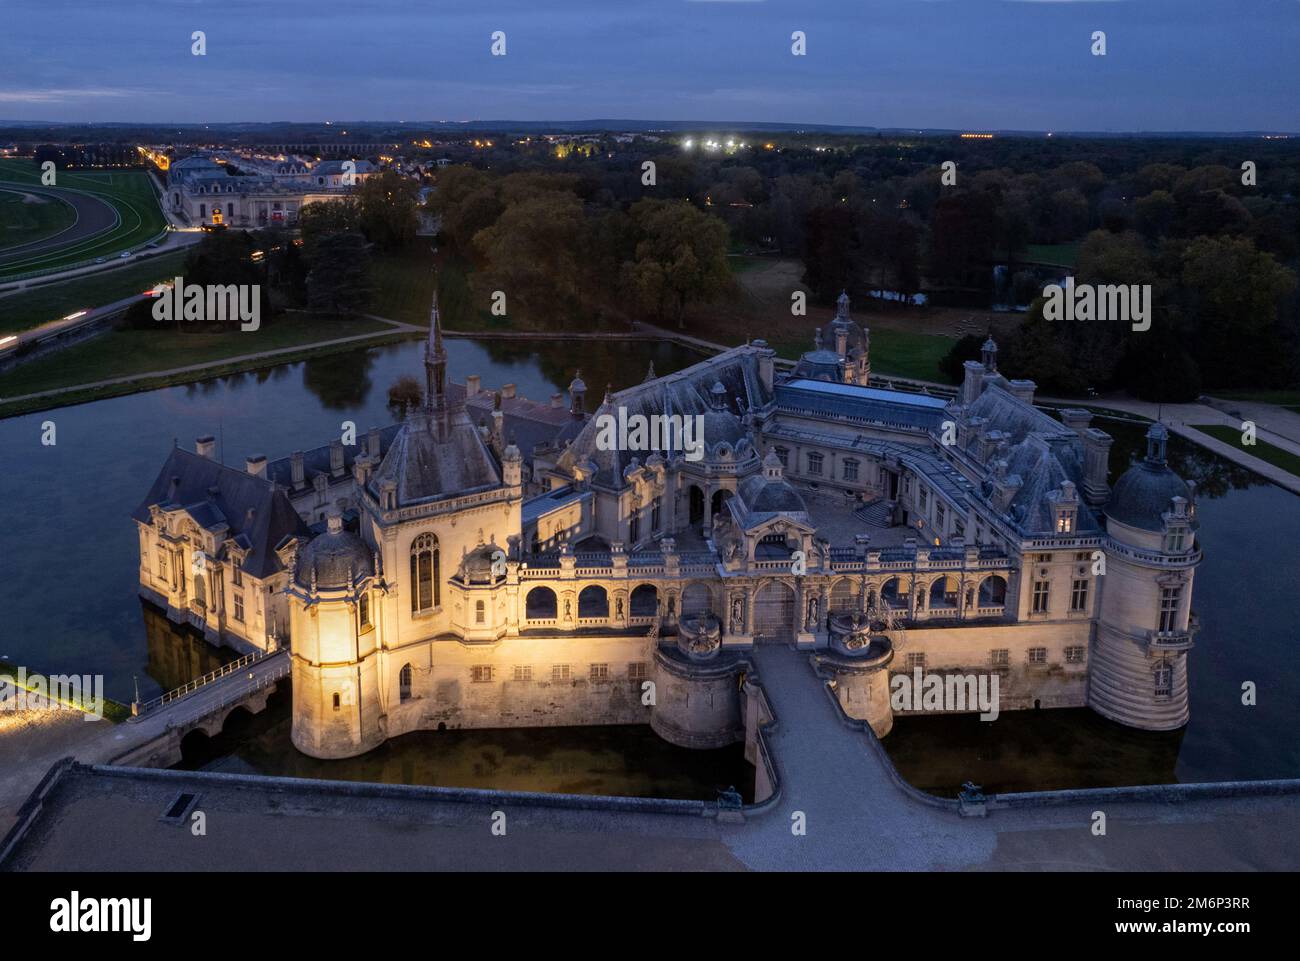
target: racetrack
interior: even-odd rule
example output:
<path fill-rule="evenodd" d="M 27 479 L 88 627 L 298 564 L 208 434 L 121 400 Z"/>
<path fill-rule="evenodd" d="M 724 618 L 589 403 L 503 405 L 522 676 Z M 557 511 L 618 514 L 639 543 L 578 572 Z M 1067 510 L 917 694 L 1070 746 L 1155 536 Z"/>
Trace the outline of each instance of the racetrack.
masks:
<path fill-rule="evenodd" d="M 75 212 L 75 222 L 63 231 L 37 241 L 0 248 L 0 268 L 18 267 L 30 261 L 41 260 L 48 252 L 65 248 L 74 249 L 85 243 L 110 232 L 120 225 L 121 219 L 116 209 L 104 200 L 86 193 L 56 188 L 8 184 L 0 184 L 0 190 L 20 194 L 31 194 L 69 205 Z"/>

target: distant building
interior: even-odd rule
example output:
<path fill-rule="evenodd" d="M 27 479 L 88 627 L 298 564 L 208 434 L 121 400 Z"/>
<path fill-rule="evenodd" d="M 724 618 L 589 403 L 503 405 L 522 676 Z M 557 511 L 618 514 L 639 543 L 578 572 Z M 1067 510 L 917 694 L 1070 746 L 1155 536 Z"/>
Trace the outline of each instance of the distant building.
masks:
<path fill-rule="evenodd" d="M 323 161 L 312 166 L 296 160 L 268 161 L 255 158 L 235 158 L 236 164 L 258 172 L 232 176 L 225 165 L 212 155 L 198 154 L 171 163 L 167 173 L 167 204 L 171 211 L 194 224 L 221 224 L 238 227 L 259 227 L 277 224 L 291 225 L 296 223 L 301 209 L 309 203 L 333 201 L 345 196 L 357 185 L 377 171 L 368 161 Z"/>

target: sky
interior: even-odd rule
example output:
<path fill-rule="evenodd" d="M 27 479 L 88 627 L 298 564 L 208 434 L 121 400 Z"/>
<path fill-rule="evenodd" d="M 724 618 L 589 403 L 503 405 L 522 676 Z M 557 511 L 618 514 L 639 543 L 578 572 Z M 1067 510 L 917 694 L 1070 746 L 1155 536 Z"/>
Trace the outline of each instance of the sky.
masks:
<path fill-rule="evenodd" d="M 803 123 L 887 127 L 1101 131 L 1300 131 L 1300 0 L 0 0 L 0 120 L 189 123 L 350 120 L 550 120 L 617 119 Z M 206 56 L 192 55 L 193 31 L 205 32 Z M 491 55 L 493 31 L 505 33 L 505 56 Z M 1092 54 L 1094 31 L 1105 32 L 1106 55 Z M 806 36 L 806 55 L 791 53 L 793 32 Z"/>

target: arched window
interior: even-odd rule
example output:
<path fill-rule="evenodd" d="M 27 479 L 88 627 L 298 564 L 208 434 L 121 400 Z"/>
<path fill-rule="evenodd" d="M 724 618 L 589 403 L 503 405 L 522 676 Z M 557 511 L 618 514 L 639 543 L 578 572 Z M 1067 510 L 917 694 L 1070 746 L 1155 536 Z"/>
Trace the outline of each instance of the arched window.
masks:
<path fill-rule="evenodd" d="M 607 618 L 609 614 L 609 607 L 607 594 L 604 588 L 596 585 L 592 585 L 582 590 L 578 600 L 578 618 Z"/>
<path fill-rule="evenodd" d="M 537 587 L 528 592 L 526 599 L 526 618 L 530 620 L 539 619 L 552 619 L 557 617 L 557 600 L 554 591 L 546 587 Z"/>
<path fill-rule="evenodd" d="M 999 575 L 991 575 L 981 583 L 979 593 L 979 607 L 1005 606 L 1007 581 Z"/>
<path fill-rule="evenodd" d="M 894 577 L 885 582 L 881 589 L 881 599 L 886 606 L 897 609 L 903 609 L 908 607 L 908 592 L 898 577 Z"/>
<path fill-rule="evenodd" d="M 955 609 L 958 605 L 959 584 L 956 577 L 945 575 L 935 580 L 930 589 L 928 605 L 932 609 Z"/>
<path fill-rule="evenodd" d="M 633 590 L 630 599 L 630 617 L 652 617 L 656 614 L 658 607 L 658 595 L 656 587 L 650 584 L 642 584 Z"/>
<path fill-rule="evenodd" d="M 425 533 L 416 538 L 412 544 L 410 553 L 411 607 L 412 613 L 424 613 L 440 606 L 440 553 L 437 540 L 432 534 Z"/>
<path fill-rule="evenodd" d="M 411 699 L 412 695 L 412 666 L 408 663 L 403 666 L 399 673 L 399 698 L 401 702 L 405 702 Z"/>

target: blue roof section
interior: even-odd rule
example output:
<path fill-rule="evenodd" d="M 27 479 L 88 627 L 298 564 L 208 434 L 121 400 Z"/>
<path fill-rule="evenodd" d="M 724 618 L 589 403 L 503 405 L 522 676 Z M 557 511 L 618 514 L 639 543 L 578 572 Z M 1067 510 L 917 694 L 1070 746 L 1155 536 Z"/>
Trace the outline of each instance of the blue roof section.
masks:
<path fill-rule="evenodd" d="M 796 379 L 777 385 L 774 394 L 777 407 L 793 413 L 810 414 L 819 417 L 836 417 L 900 428 L 910 431 L 925 432 L 938 427 L 945 417 L 946 400 L 929 396 L 840 383 Z"/>
<path fill-rule="evenodd" d="M 532 522 L 552 511 L 589 496 L 591 492 L 575 490 L 572 486 L 567 485 L 526 500 L 521 504 L 521 518 L 524 525 Z"/>
<path fill-rule="evenodd" d="M 813 391 L 863 400 L 872 400 L 918 407 L 941 409 L 945 407 L 949 401 L 944 399 L 922 394 L 847 384 L 800 379 L 795 379 L 779 386 L 778 394 L 782 388 L 790 388 Z"/>

